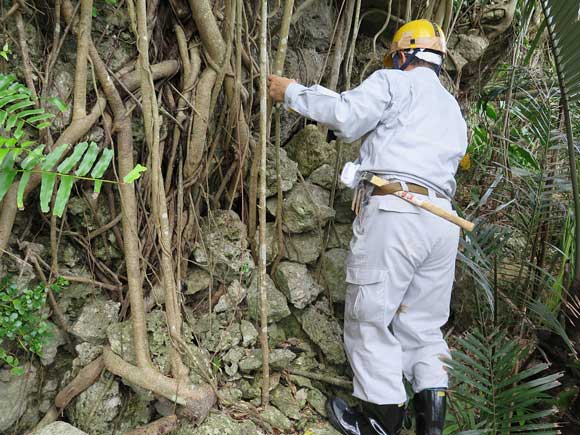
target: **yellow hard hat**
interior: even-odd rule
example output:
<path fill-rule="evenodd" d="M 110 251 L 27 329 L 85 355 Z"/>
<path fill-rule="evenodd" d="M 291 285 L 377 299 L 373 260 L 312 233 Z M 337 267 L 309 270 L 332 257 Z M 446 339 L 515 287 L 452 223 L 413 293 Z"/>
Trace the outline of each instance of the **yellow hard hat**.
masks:
<path fill-rule="evenodd" d="M 431 21 L 424 19 L 419 19 L 404 24 L 395 34 L 389 51 L 384 60 L 386 67 L 392 67 L 392 58 L 394 53 L 403 50 L 410 50 L 417 49 L 421 51 L 426 50 L 439 53 L 443 57 L 447 52 L 445 35 L 439 25 Z"/>

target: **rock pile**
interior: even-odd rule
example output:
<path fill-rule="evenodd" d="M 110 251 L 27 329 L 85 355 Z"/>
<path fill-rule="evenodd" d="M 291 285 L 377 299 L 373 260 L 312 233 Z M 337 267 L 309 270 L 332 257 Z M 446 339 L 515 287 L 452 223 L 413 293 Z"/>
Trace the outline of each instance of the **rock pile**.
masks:
<path fill-rule="evenodd" d="M 345 250 L 350 238 L 350 225 L 341 223 L 326 225 L 336 214 L 329 201 L 335 178 L 336 147 L 326 142 L 316 127 L 307 125 L 282 151 L 283 228 L 284 250 L 276 267 L 267 280 L 271 380 L 270 407 L 260 408 L 262 355 L 258 335 L 260 308 L 256 268 L 249 247 L 245 224 L 234 210 L 216 210 L 200 220 L 201 235 L 189 258 L 191 266 L 183 280 L 182 290 L 185 312 L 182 336 L 190 346 L 183 359 L 190 370 L 190 381 L 196 385 L 211 379 L 218 385 L 221 411 L 214 410 L 202 426 L 195 428 L 183 423 L 177 434 L 242 434 L 292 433 L 309 429 L 312 434 L 337 435 L 328 425 L 323 423 L 325 398 L 331 391 L 327 383 L 294 374 L 293 370 L 346 379 L 350 377 L 342 344 L 341 304 L 344 300 Z M 105 345 L 129 363 L 136 364 L 130 320 L 120 321 L 121 304 L 113 301 L 100 289 L 84 284 L 73 284 L 58 299 L 70 327 L 69 340 L 77 355 L 58 350 L 68 342 L 57 326 L 50 324 L 54 332 L 39 366 L 29 365 L 24 377 L 16 378 L 6 371 L 0 372 L 4 414 L 0 419 L 0 434 L 20 420 L 26 423 L 26 427 L 33 427 L 52 404 L 56 393 L 99 355 Z M 44 435 L 59 433 L 102 435 L 121 434 L 175 411 L 171 404 L 105 371 L 96 383 L 78 395 L 66 409 L 64 416 L 70 424 L 57 422 L 43 428 L 37 433 Z M 163 287 L 158 283 L 152 288 L 153 309 L 145 315 L 152 362 L 164 375 L 170 375 L 169 354 L 170 342 L 163 305 Z M 276 213 L 276 183 L 269 189 L 268 260 L 270 266 L 278 255 L 279 246 L 275 223 Z M 268 154 L 270 178 L 276 179 L 274 155 Z M 71 262 L 76 270 L 68 273 L 82 275 L 79 263 Z M 248 418 L 240 422 L 239 414 L 246 406 Z M 229 416 L 232 404 L 238 412 L 237 420 Z M 51 376 L 41 375 L 42 366 L 50 369 Z M 342 220 L 350 220 L 346 211 Z"/>

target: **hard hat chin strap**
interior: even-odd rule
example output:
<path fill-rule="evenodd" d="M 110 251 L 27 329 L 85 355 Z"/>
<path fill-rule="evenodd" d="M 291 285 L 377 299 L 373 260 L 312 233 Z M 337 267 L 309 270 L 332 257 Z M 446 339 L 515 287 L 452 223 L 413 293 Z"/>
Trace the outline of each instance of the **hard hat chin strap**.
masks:
<path fill-rule="evenodd" d="M 441 55 L 429 51 L 413 50 L 404 51 L 405 57 L 405 61 L 401 64 L 400 52 L 396 52 L 393 56 L 393 65 L 395 69 L 399 69 L 403 71 L 412 63 L 415 58 L 417 58 L 433 64 L 435 67 L 434 72 L 439 76 L 442 67 L 443 59 Z"/>

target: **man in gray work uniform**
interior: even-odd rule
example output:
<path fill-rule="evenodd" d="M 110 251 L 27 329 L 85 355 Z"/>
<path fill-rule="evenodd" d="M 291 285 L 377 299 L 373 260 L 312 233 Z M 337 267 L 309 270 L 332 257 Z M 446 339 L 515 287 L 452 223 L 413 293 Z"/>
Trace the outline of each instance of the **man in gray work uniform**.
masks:
<path fill-rule="evenodd" d="M 345 306 L 344 341 L 347 354 L 354 373 L 354 396 L 362 400 L 362 412 L 352 409 L 342 399 L 332 398 L 327 404 L 330 422 L 345 435 L 400 434 L 407 399 L 402 376 L 413 386 L 417 435 L 442 435 L 445 415 L 445 400 L 448 377 L 442 360 L 450 355 L 440 329 L 447 322 L 459 235 L 458 227 L 394 195 L 383 195 L 376 188 L 365 200 L 361 211 L 353 224 L 353 232 L 347 264 L 347 292 Z M 276 101 L 284 101 L 286 107 L 330 127 L 341 140 L 351 142 L 365 136 L 354 173 L 369 171 L 424 199 L 428 199 L 445 210 L 452 210 L 450 201 L 456 190 L 454 175 L 467 147 L 466 125 L 455 98 L 444 89 L 438 77 L 446 50 L 444 35 L 439 26 L 427 20 L 416 20 L 403 25 L 395 35 L 387 61 L 392 61 L 394 68 L 378 70 L 355 89 L 339 94 L 320 86 L 305 87 L 288 78 L 269 76 L 270 96 Z M 350 173 L 342 178 L 351 188 L 358 184 Z"/>

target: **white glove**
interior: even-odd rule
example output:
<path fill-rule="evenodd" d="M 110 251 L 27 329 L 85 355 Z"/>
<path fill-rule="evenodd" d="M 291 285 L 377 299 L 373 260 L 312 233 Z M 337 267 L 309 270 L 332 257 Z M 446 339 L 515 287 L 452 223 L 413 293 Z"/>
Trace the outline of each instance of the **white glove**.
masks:
<path fill-rule="evenodd" d="M 360 164 L 352 162 L 347 162 L 344 166 L 341 175 L 340 179 L 343 184 L 352 189 L 353 189 L 358 185 L 360 174 Z"/>

